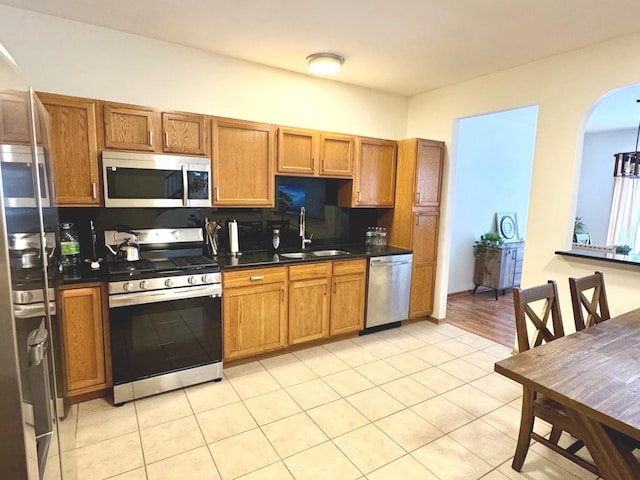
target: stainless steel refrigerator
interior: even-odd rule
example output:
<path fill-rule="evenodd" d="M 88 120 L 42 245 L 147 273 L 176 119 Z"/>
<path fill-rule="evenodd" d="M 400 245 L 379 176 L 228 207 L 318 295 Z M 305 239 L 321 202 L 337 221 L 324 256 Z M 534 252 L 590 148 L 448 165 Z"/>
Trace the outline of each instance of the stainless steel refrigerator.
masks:
<path fill-rule="evenodd" d="M 54 160 L 51 156 L 48 115 L 4 48 L 0 45 L 0 338 L 0 468 L 3 478 L 21 479 L 58 479 L 63 477 L 60 420 L 65 417 L 63 397 L 63 380 L 59 367 L 61 350 L 58 345 L 55 298 L 55 287 L 59 276 L 57 272 L 58 218 L 53 199 L 52 170 Z"/>

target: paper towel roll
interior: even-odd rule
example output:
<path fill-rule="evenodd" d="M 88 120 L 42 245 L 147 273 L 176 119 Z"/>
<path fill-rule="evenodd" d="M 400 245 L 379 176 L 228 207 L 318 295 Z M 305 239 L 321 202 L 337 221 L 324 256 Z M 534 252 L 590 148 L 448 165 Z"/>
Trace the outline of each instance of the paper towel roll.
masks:
<path fill-rule="evenodd" d="M 233 220 L 228 223 L 229 234 L 230 254 L 234 254 L 239 252 L 238 229 L 237 220 Z"/>

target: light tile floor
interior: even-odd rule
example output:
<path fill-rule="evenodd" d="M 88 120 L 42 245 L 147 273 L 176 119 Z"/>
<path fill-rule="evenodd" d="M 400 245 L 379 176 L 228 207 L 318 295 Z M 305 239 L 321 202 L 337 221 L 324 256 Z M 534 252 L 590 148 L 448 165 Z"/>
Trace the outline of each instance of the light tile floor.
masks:
<path fill-rule="evenodd" d="M 200 385 L 132 402 L 116 409 L 102 398 L 75 406 L 61 426 L 65 433 L 62 448 L 63 462 L 70 479 L 155 480 L 247 480 L 328 479 L 409 480 L 594 479 L 593 475 L 539 444 L 532 445 L 521 473 L 514 472 L 510 466 L 519 426 L 521 387 L 493 372 L 493 362 L 510 356 L 510 349 L 447 324 L 441 325 L 423 322 L 225 369 L 223 382 Z"/>

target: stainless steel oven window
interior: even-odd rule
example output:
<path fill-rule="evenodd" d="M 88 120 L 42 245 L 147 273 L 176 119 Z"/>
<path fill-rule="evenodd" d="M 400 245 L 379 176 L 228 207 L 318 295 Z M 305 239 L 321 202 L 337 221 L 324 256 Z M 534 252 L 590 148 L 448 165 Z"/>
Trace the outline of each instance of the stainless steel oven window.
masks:
<path fill-rule="evenodd" d="M 115 307 L 110 308 L 110 325 L 113 381 L 115 386 L 191 368 L 222 361 L 221 297 L 201 296 L 199 297 Z"/>

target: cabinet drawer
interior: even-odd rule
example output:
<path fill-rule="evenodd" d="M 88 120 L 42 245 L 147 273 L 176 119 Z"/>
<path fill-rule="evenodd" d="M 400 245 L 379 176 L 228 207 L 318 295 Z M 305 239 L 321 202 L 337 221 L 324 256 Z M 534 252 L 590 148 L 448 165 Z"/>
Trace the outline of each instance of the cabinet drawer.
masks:
<path fill-rule="evenodd" d="M 366 273 L 366 259 L 359 259 L 357 260 L 353 260 L 333 261 L 333 275 L 338 275 L 360 273 Z"/>
<path fill-rule="evenodd" d="M 295 280 L 319 277 L 331 276 L 331 262 L 321 262 L 319 263 L 313 263 L 290 266 L 289 269 L 289 281 Z"/>
<path fill-rule="evenodd" d="M 278 267 L 274 268 L 261 268 L 244 270 L 229 272 L 223 272 L 223 287 L 228 288 L 271 283 L 282 282 L 286 281 L 286 274 L 285 267 Z"/>

